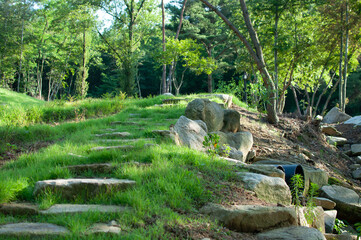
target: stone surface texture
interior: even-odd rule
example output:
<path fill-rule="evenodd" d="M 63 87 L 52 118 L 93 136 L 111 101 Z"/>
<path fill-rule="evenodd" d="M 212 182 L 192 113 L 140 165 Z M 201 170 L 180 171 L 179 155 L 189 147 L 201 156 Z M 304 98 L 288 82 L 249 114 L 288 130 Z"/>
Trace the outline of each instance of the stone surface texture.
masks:
<path fill-rule="evenodd" d="M 298 209 L 297 207 L 298 224 L 301 226 L 310 227 L 314 228 L 322 232 L 323 233 L 325 233 L 325 231 L 324 210 L 320 207 L 311 208 L 303 207 L 299 207 Z"/>
<path fill-rule="evenodd" d="M 288 226 L 297 225 L 297 222 L 295 210 L 291 208 L 281 207 L 274 207 L 251 205 L 237 205 L 229 207 L 225 207 L 221 205 L 215 204 L 208 204 L 200 210 L 201 213 L 209 215 L 211 218 L 216 219 L 221 222 L 225 226 L 230 229 L 242 232 L 259 232 L 274 228 Z"/>
<path fill-rule="evenodd" d="M 238 111 L 232 110 L 224 110 L 224 113 L 223 126 L 221 130 L 223 132 L 232 132 L 234 133 L 240 131 L 240 114 Z"/>
<path fill-rule="evenodd" d="M 314 197 L 313 199 L 316 205 L 316 206 L 320 206 L 324 209 L 326 209 L 330 210 L 335 208 L 336 204 L 335 202 L 329 199 L 320 197 Z"/>
<path fill-rule="evenodd" d="M 134 146 L 130 145 L 121 145 L 119 146 L 104 146 L 94 147 L 89 150 L 92 151 L 97 151 L 112 150 L 116 149 L 125 150 L 129 150 L 134 148 Z"/>
<path fill-rule="evenodd" d="M 342 133 L 338 131 L 335 127 L 331 126 L 322 126 L 321 128 L 321 132 L 326 134 L 327 135 L 331 136 L 335 136 L 337 137 L 342 135 Z"/>
<path fill-rule="evenodd" d="M 353 171 L 352 170 L 352 175 L 354 179 L 361 180 L 361 168 L 359 168 L 357 169 Z"/>
<path fill-rule="evenodd" d="M 238 151 L 242 152 L 242 160 L 245 162 L 247 158 L 248 153 L 251 149 L 253 145 L 253 137 L 251 133 L 249 132 L 226 133 L 225 133 L 223 132 L 218 131 L 220 132 L 212 132 L 220 136 L 219 144 L 222 146 L 223 144 L 227 144 L 232 148 L 233 148 Z"/>
<path fill-rule="evenodd" d="M 207 127 L 210 132 L 217 131 L 221 130 L 223 126 L 223 109 L 218 104 L 207 99 L 195 99 L 187 105 L 185 112 L 185 116 L 190 119 L 193 120 L 201 120 L 206 123 Z"/>
<path fill-rule="evenodd" d="M 76 173 L 80 173 L 89 171 L 99 173 L 109 173 L 113 171 L 114 170 L 114 166 L 113 166 L 109 163 L 99 163 L 95 164 L 89 164 L 77 165 L 67 166 L 68 169 L 72 172 Z"/>
<path fill-rule="evenodd" d="M 271 177 L 278 177 L 284 180 L 285 180 L 285 173 L 281 170 L 276 167 L 278 166 L 268 165 L 260 165 L 262 164 L 252 165 L 253 164 L 249 165 L 242 166 L 242 168 L 246 169 L 250 172 L 261 174 Z"/>
<path fill-rule="evenodd" d="M 279 203 L 285 205 L 290 205 L 292 199 L 290 190 L 288 186 L 284 180 L 278 177 L 271 177 L 260 174 L 254 173 L 245 172 L 237 173 L 242 183 L 245 188 L 256 193 L 257 197 L 267 202 L 272 203 Z"/>
<path fill-rule="evenodd" d="M 347 114 L 343 113 L 339 108 L 335 107 L 334 107 L 324 116 L 323 123 L 333 124 L 334 123 L 341 123 L 350 119 L 352 117 Z"/>
<path fill-rule="evenodd" d="M 270 231 L 263 233 L 258 234 L 257 236 L 257 240 L 310 240 L 324 240 L 326 239 L 322 233 L 316 229 L 302 226 L 297 226 L 299 227 L 292 226 L 294 227 L 289 227 L 281 228 Z"/>
<path fill-rule="evenodd" d="M 99 137 L 127 137 L 131 135 L 129 132 L 112 132 L 110 133 L 94 134 L 94 136 Z"/>
<path fill-rule="evenodd" d="M 15 215 L 34 215 L 39 213 L 39 209 L 38 209 L 37 205 L 32 204 L 28 203 L 7 203 L 3 204 L 0 204 L 0 213 L 4 214 Z"/>
<path fill-rule="evenodd" d="M 339 137 L 327 136 L 326 139 L 329 144 L 335 146 L 342 146 L 346 144 L 347 143 L 347 139 L 342 137 Z"/>
<path fill-rule="evenodd" d="M 351 147 L 352 154 L 355 156 L 357 156 L 361 155 L 361 144 L 352 144 Z"/>
<path fill-rule="evenodd" d="M 356 116 L 354 117 L 353 117 L 344 122 L 344 124 L 350 124 L 361 125 L 361 116 Z"/>
<path fill-rule="evenodd" d="M 129 210 L 129 208 L 120 206 L 110 205 L 96 205 L 76 204 L 56 204 L 49 208 L 50 209 L 40 211 L 40 213 L 45 214 L 57 214 L 74 213 L 93 212 L 112 213 L 116 213 L 123 212 Z"/>
<path fill-rule="evenodd" d="M 52 235 L 62 235 L 70 233 L 66 228 L 52 224 L 44 223 L 16 223 L 14 224 L 10 224 L 0 225 L 0 236 L 12 236 L 16 237 L 25 236 L 31 236 L 36 237 Z"/>
<path fill-rule="evenodd" d="M 337 216 L 337 210 L 327 210 L 329 211 L 325 211 L 324 214 L 325 229 L 326 233 L 333 233 L 333 229 L 335 224 L 335 220 Z"/>

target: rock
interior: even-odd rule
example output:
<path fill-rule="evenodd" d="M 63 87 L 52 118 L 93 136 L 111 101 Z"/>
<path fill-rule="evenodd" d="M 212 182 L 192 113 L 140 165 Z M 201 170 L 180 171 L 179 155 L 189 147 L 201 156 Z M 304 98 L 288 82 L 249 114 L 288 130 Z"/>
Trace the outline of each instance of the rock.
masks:
<path fill-rule="evenodd" d="M 93 141 L 100 142 L 115 142 L 119 143 L 130 142 L 136 143 L 134 142 L 149 141 L 153 141 L 156 139 L 154 138 L 140 138 L 136 139 L 97 139 Z"/>
<path fill-rule="evenodd" d="M 88 172 L 90 171 L 96 173 L 109 173 L 113 171 L 114 170 L 114 166 L 113 166 L 109 163 L 100 163 L 96 164 L 91 164 L 77 165 L 67 166 L 67 167 L 71 172 L 78 173 Z"/>
<path fill-rule="evenodd" d="M 340 111 L 340 109 L 336 107 L 334 107 L 326 114 L 323 120 L 323 123 L 333 124 L 334 123 L 341 123 L 350 119 L 352 117 Z"/>
<path fill-rule="evenodd" d="M 230 108 L 232 104 L 232 101 L 233 97 L 227 94 L 206 94 L 208 95 L 203 95 L 204 97 L 208 97 L 210 98 L 215 97 L 221 99 L 224 103 L 225 107 Z"/>
<path fill-rule="evenodd" d="M 204 125 L 201 124 L 197 121 L 195 121 L 191 120 L 184 116 L 181 116 L 178 120 L 174 127 L 174 131 L 178 134 L 180 144 L 183 145 L 187 146 L 190 148 L 203 151 L 204 150 L 203 145 L 204 137 L 207 136 L 207 132 L 203 129 Z"/>
<path fill-rule="evenodd" d="M 352 154 L 355 156 L 357 156 L 361 155 L 361 144 L 352 144 L 351 147 Z"/>
<path fill-rule="evenodd" d="M 321 195 L 334 201 L 336 205 L 335 209 L 338 210 L 338 214 L 341 219 L 344 219 L 350 222 L 361 222 L 361 200 L 357 193 L 350 189 L 341 186 L 333 185 L 328 186 L 323 186 L 321 189 Z"/>
<path fill-rule="evenodd" d="M 127 137 L 131 135 L 129 132 L 113 132 L 111 133 L 106 133 L 98 134 L 94 134 L 94 136 L 99 137 Z"/>
<path fill-rule="evenodd" d="M 223 206 L 218 204 L 209 204 L 200 209 L 201 213 L 209 215 L 210 217 L 219 221 L 225 226 L 230 229 L 242 232 L 259 232 L 278 227 L 297 225 L 296 214 L 293 208 L 279 207 L 261 206 L 253 205 L 236 205 L 228 207 Z"/>
<path fill-rule="evenodd" d="M 317 205 L 315 206 L 320 206 L 324 209 L 334 209 L 334 208 L 336 205 L 337 204 L 333 201 L 329 199 L 320 197 L 314 197 L 313 199 L 315 204 Z"/>
<path fill-rule="evenodd" d="M 38 209 L 37 205 L 32 204 L 28 203 L 7 203 L 3 204 L 0 204 L 0 213 L 4 214 L 15 215 L 35 215 L 39 213 L 39 209 Z"/>
<path fill-rule="evenodd" d="M 343 134 L 340 132 L 335 128 L 331 126 L 322 126 L 321 128 L 321 132 L 327 134 L 325 135 L 334 136 L 340 136 Z"/>
<path fill-rule="evenodd" d="M 176 144 L 177 145 L 181 145 L 178 134 L 174 131 L 166 130 L 154 130 L 153 129 L 152 134 L 156 136 L 159 136 L 163 139 L 161 140 L 170 141 Z"/>
<path fill-rule="evenodd" d="M 325 211 L 324 214 L 325 230 L 326 233 L 333 233 L 333 229 L 335 224 L 335 220 L 337 215 L 337 210 L 328 210 L 330 211 Z"/>
<path fill-rule="evenodd" d="M 325 233 L 324 211 L 321 207 L 310 208 L 306 207 L 305 207 L 298 207 L 297 210 L 298 222 L 300 226 L 311 227 L 316 229 L 322 232 L 323 233 Z"/>
<path fill-rule="evenodd" d="M 243 165 L 248 165 L 242 161 L 236 159 L 225 157 L 219 157 L 222 159 L 227 161 L 228 162 L 232 164 Z"/>
<path fill-rule="evenodd" d="M 353 239 L 352 235 L 345 233 L 341 234 L 337 234 L 328 233 L 324 234 L 324 235 L 327 240 L 354 240 L 354 237 Z"/>
<path fill-rule="evenodd" d="M 347 139 L 346 138 L 338 137 L 328 136 L 327 135 L 326 140 L 330 145 L 337 146 L 342 146 L 347 143 Z"/>
<path fill-rule="evenodd" d="M 88 157 L 80 155 L 79 155 L 72 153 L 68 153 L 69 156 L 71 156 L 79 158 L 88 158 Z"/>
<path fill-rule="evenodd" d="M 119 226 L 115 226 L 108 224 L 102 223 L 99 223 L 95 224 L 91 227 L 90 228 L 87 233 L 88 234 L 104 233 L 119 234 L 121 233 L 121 228 Z"/>
<path fill-rule="evenodd" d="M 140 117 L 141 115 L 142 114 L 134 113 L 129 113 L 129 117 Z"/>
<path fill-rule="evenodd" d="M 62 197 L 68 199 L 74 199 L 78 195 L 86 197 L 86 198 L 93 197 L 99 193 L 111 191 L 117 191 L 124 190 L 128 188 L 133 187 L 136 183 L 135 181 L 123 179 L 101 179 L 97 178 L 87 179 L 75 178 L 73 179 L 62 179 L 48 180 L 40 181 L 36 182 L 34 189 L 34 195 L 38 195 L 44 191 L 50 190 L 55 191 L 62 194 Z"/>
<path fill-rule="evenodd" d="M 299 226 L 291 226 L 293 227 L 289 227 L 281 228 L 277 229 L 263 233 L 258 234 L 257 236 L 257 240 L 301 240 L 305 239 L 310 240 L 324 240 L 326 239 L 321 232 L 316 229 L 307 227 Z"/>
<path fill-rule="evenodd" d="M 251 133 L 249 132 L 226 133 L 223 132 L 213 132 L 221 137 L 220 138 L 219 143 L 222 147 L 223 144 L 227 144 L 231 147 L 237 149 L 235 150 L 241 151 L 243 155 L 242 159 L 245 161 L 249 152 L 253 145 L 253 137 Z"/>
<path fill-rule="evenodd" d="M 355 170 L 361 167 L 361 164 L 353 164 L 349 166 L 350 170 Z"/>
<path fill-rule="evenodd" d="M 233 159 L 239 160 L 243 162 L 244 162 L 244 156 L 243 152 L 240 151 L 232 147 L 230 147 L 229 157 Z M 224 149 L 223 146 L 222 149 Z"/>
<path fill-rule="evenodd" d="M 287 161 L 282 161 L 274 159 L 267 158 L 261 157 L 256 157 L 253 164 L 257 164 L 258 166 L 258 164 L 269 165 L 291 165 L 295 164 L 295 163 Z"/>
<path fill-rule="evenodd" d="M 138 126 L 142 126 L 143 124 L 136 122 L 129 122 L 119 121 L 115 121 L 110 123 L 112 125 L 126 125 L 130 126 L 128 125 L 132 126 L 136 125 Z"/>
<path fill-rule="evenodd" d="M 279 203 L 285 205 L 290 205 L 292 199 L 290 190 L 288 186 L 284 180 L 278 177 L 269 177 L 261 174 L 245 172 L 240 172 L 236 174 L 240 177 L 240 180 L 243 184 L 245 188 L 256 193 L 257 197 L 267 202 L 272 203 Z"/>
<path fill-rule="evenodd" d="M 354 117 L 353 117 L 344 122 L 344 124 L 350 124 L 361 125 L 361 116 L 356 116 Z"/>
<path fill-rule="evenodd" d="M 208 99 L 195 99 L 187 105 L 185 112 L 185 116 L 190 119 L 193 120 L 201 120 L 206 123 L 207 127 L 210 132 L 217 131 L 221 130 L 223 126 L 223 110 L 217 103 L 209 101 Z"/>
<path fill-rule="evenodd" d="M 361 156 L 358 156 L 356 159 L 356 163 L 359 164 L 361 164 Z"/>
<path fill-rule="evenodd" d="M 246 161 L 248 162 L 253 160 L 256 156 L 256 151 L 255 150 L 251 150 L 247 155 Z"/>
<path fill-rule="evenodd" d="M 130 145 L 121 145 L 119 146 L 104 146 L 94 147 L 89 150 L 92 151 L 99 151 L 110 150 L 117 149 L 124 150 L 126 151 L 134 148 L 134 146 Z"/>
<path fill-rule="evenodd" d="M 321 188 L 323 186 L 328 184 L 328 176 L 326 172 L 318 168 L 302 165 L 303 171 L 304 171 L 305 187 L 305 192 L 306 194 L 308 190 L 311 182 L 315 183 L 316 184 Z"/>
<path fill-rule="evenodd" d="M 51 236 L 57 235 L 61 235 L 70 234 L 70 233 L 66 228 L 52 224 L 46 223 L 13 223 L 15 224 L 10 224 L 0 225 L 0 236 L 11 236 L 15 237 L 26 236 L 37 237 L 46 236 L 53 235 Z"/>
<path fill-rule="evenodd" d="M 240 115 L 238 111 L 232 110 L 224 110 L 223 127 L 221 130 L 223 132 L 232 132 L 234 133 L 240 131 Z"/>
<path fill-rule="evenodd" d="M 278 177 L 283 179 L 284 181 L 285 179 L 285 173 L 276 166 L 272 165 L 262 165 L 259 164 L 255 165 L 248 165 L 240 166 L 241 168 L 246 169 L 250 172 L 261 174 L 271 177 Z"/>
<path fill-rule="evenodd" d="M 354 179 L 361 180 L 361 168 L 359 168 L 357 169 L 352 172 L 352 176 Z"/>
<path fill-rule="evenodd" d="M 130 210 L 130 208 L 126 207 L 111 205 L 96 205 L 76 204 L 56 204 L 49 208 L 50 209 L 40 211 L 40 213 L 45 214 L 67 214 L 78 213 L 91 212 L 112 213 L 118 213 Z"/>

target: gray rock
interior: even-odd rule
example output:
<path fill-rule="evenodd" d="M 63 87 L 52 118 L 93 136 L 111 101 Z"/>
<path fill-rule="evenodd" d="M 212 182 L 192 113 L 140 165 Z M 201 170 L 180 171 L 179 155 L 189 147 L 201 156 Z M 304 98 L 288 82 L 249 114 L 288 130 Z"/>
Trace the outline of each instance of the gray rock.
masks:
<path fill-rule="evenodd" d="M 350 170 L 355 170 L 361 167 L 361 164 L 353 164 L 349 166 Z"/>
<path fill-rule="evenodd" d="M 339 234 L 335 234 L 328 233 L 324 234 L 324 235 L 327 240 L 354 240 L 357 238 L 353 238 L 352 235 L 351 235 L 347 233 Z"/>
<path fill-rule="evenodd" d="M 136 143 L 134 142 L 149 141 L 153 141 L 156 139 L 154 138 L 140 138 L 136 139 L 97 139 L 93 141 L 100 142 L 110 142 L 110 143 L 114 142 L 118 143 L 131 142 Z"/>
<path fill-rule="evenodd" d="M 100 179 L 96 178 L 90 179 L 82 179 L 62 179 L 48 180 L 40 181 L 36 182 L 34 190 L 34 195 L 37 195 L 44 191 L 50 190 L 55 191 L 62 194 L 62 197 L 68 199 L 74 199 L 77 195 L 83 196 L 87 198 L 93 197 L 99 193 L 111 191 L 117 191 L 124 190 L 128 188 L 133 187 L 136 183 L 135 181 L 123 179 Z"/>
<path fill-rule="evenodd" d="M 80 155 L 79 155 L 72 153 L 68 153 L 69 156 L 71 156 L 79 158 L 88 158 L 88 157 Z"/>
<path fill-rule="evenodd" d="M 131 210 L 129 209 L 131 208 L 126 207 L 111 205 L 96 205 L 76 204 L 56 204 L 49 208 L 50 209 L 40 211 L 41 214 L 69 214 L 76 213 L 91 212 L 112 213 L 118 213 Z"/>
<path fill-rule="evenodd" d="M 272 203 L 279 203 L 285 205 L 290 205 L 292 199 L 290 190 L 288 186 L 284 180 L 278 177 L 271 177 L 260 174 L 245 172 L 239 172 L 238 175 L 245 188 L 256 193 L 257 197 L 267 202 Z"/>
<path fill-rule="evenodd" d="M 300 226 L 311 227 L 316 229 L 322 232 L 323 233 L 325 233 L 324 211 L 321 206 L 319 207 L 311 208 L 307 207 L 298 207 L 297 210 L 298 222 Z"/>
<path fill-rule="evenodd" d="M 313 199 L 316 205 L 316 206 L 320 206 L 324 209 L 334 209 L 334 208 L 336 205 L 337 204 L 333 201 L 329 199 L 320 197 L 314 197 Z"/>
<path fill-rule="evenodd" d="M 90 171 L 96 173 L 109 173 L 113 171 L 114 170 L 114 166 L 113 166 L 109 163 L 97 163 L 95 164 L 91 164 L 77 165 L 67 166 L 67 167 L 71 172 L 78 173 L 78 174 L 81 173 Z"/>
<path fill-rule="evenodd" d="M 305 183 L 305 192 L 306 194 L 308 190 L 311 182 L 315 183 L 316 184 L 321 188 L 323 186 L 328 184 L 328 176 L 326 172 L 318 168 L 310 167 L 311 166 L 302 165 L 303 171 L 304 171 Z"/>
<path fill-rule="evenodd" d="M 256 157 L 256 151 L 255 150 L 251 150 L 247 155 L 246 161 L 248 162 L 252 160 Z"/>
<path fill-rule="evenodd" d="M 90 227 L 90 228 L 87 233 L 90 234 L 102 233 L 113 234 L 119 234 L 121 233 L 121 229 L 120 226 L 115 226 L 103 223 L 97 223 Z"/>
<path fill-rule="evenodd" d="M 316 229 L 302 226 L 297 227 L 293 226 L 294 227 L 289 227 L 281 228 L 270 231 L 263 233 L 258 234 L 257 236 L 257 240 L 306 240 L 304 239 L 311 240 L 324 240 L 326 239 L 321 232 Z"/>
<path fill-rule="evenodd" d="M 244 169 L 247 169 L 247 171 L 251 172 L 265 175 L 271 177 L 278 177 L 283 179 L 284 181 L 285 179 L 285 173 L 276 166 L 272 165 L 263 165 L 259 164 L 255 165 L 256 164 L 250 164 L 252 165 L 248 165 L 240 166 Z"/>
<path fill-rule="evenodd" d="M 170 141 L 176 144 L 177 145 L 181 145 L 179 137 L 177 133 L 173 130 L 172 131 L 168 130 L 153 130 L 152 133 L 153 135 L 161 137 L 161 140 L 168 141 Z"/>
<path fill-rule="evenodd" d="M 66 229 L 66 228 L 52 224 L 46 223 L 13 223 L 15 224 L 10 224 L 0 225 L 0 236 L 14 236 L 12 237 L 29 236 L 35 237 L 46 236 L 63 235 L 71 233 Z"/>
<path fill-rule="evenodd" d="M 110 123 L 112 125 L 120 125 L 135 126 L 142 126 L 143 124 L 136 122 L 129 122 L 119 121 L 115 121 Z"/>
<path fill-rule="evenodd" d="M 242 158 L 245 163 L 249 151 L 250 151 L 253 145 L 253 137 L 251 133 L 249 132 L 226 133 L 222 132 L 214 132 L 214 133 L 219 135 L 220 138 L 219 143 L 220 145 L 227 144 L 231 147 L 236 149 L 237 150 L 242 152 L 243 156 Z"/>
<path fill-rule="evenodd" d="M 347 139 L 346 138 L 338 137 L 328 136 L 327 135 L 326 140 L 330 145 L 337 146 L 342 146 L 347 143 Z"/>
<path fill-rule="evenodd" d="M 223 128 L 220 130 L 223 132 L 232 132 L 234 133 L 240 131 L 240 114 L 238 111 L 232 110 L 224 110 Z"/>
<path fill-rule="evenodd" d="M 354 191 L 350 189 L 341 186 L 333 185 L 328 186 L 323 186 L 321 189 L 321 195 L 334 201 L 336 205 L 335 209 L 338 210 L 338 214 L 341 219 L 344 219 L 350 222 L 357 222 L 361 221 L 361 200 L 358 194 Z"/>
<path fill-rule="evenodd" d="M 161 95 L 166 96 L 174 97 L 175 96 L 171 93 L 164 93 Z"/>
<path fill-rule="evenodd" d="M 344 122 L 344 124 L 350 124 L 361 125 L 361 116 L 356 116 L 354 117 L 353 117 Z"/>
<path fill-rule="evenodd" d="M 0 213 L 4 214 L 15 215 L 35 215 L 39 213 L 39 209 L 38 209 L 37 205 L 32 204 L 28 203 L 7 203 L 3 204 L 0 204 Z"/>
<path fill-rule="evenodd" d="M 243 165 L 247 165 L 247 164 L 240 160 L 235 159 L 226 157 L 219 157 L 222 159 L 230 163 L 231 164 Z"/>
<path fill-rule="evenodd" d="M 297 225 L 296 214 L 293 208 L 279 207 L 260 206 L 254 205 L 238 205 L 227 207 L 221 205 L 215 204 L 208 204 L 200 210 L 201 213 L 209 215 L 210 217 L 219 221 L 225 226 L 230 229 L 242 232 L 259 232 L 278 227 Z"/>
<path fill-rule="evenodd" d="M 209 101 L 208 99 L 195 99 L 187 105 L 185 112 L 185 116 L 190 119 L 195 120 L 201 120 L 206 123 L 207 127 L 210 132 L 217 131 L 221 130 L 223 126 L 223 110 L 217 103 Z"/>
<path fill-rule="evenodd" d="M 204 137 L 207 136 L 207 132 L 203 128 L 198 122 L 191 120 L 184 116 L 181 116 L 178 120 L 174 127 L 174 131 L 178 134 L 180 144 L 183 145 L 187 146 L 190 148 L 198 150 L 204 150 L 203 145 Z"/>
<path fill-rule="evenodd" d="M 325 229 L 326 233 L 333 233 L 333 229 L 335 224 L 335 220 L 337 215 L 337 210 L 328 210 L 330 211 L 325 211 L 324 213 Z"/>
<path fill-rule="evenodd" d="M 121 145 L 119 146 L 104 146 L 94 147 L 89 150 L 92 151 L 97 151 L 112 150 L 117 149 L 122 150 L 126 150 L 124 151 L 130 150 L 134 148 L 134 146 L 130 145 Z"/>
<path fill-rule="evenodd" d="M 261 157 L 256 157 L 254 163 L 252 164 L 256 164 L 259 165 L 257 164 L 268 165 L 290 165 L 295 164 L 295 163 L 287 161 L 282 161 L 274 159 L 267 158 Z"/>
<path fill-rule="evenodd" d="M 359 164 L 361 164 L 361 156 L 358 156 L 356 159 L 356 163 Z"/>
<path fill-rule="evenodd" d="M 243 162 L 244 162 L 244 156 L 243 152 L 240 151 L 232 147 L 230 147 L 229 157 L 233 159 L 239 160 Z M 224 149 L 223 146 L 222 149 Z"/>
<path fill-rule="evenodd" d="M 224 103 L 225 107 L 230 108 L 232 104 L 232 101 L 233 97 L 227 94 L 208 94 L 206 95 L 202 95 L 205 97 L 213 98 L 215 97 L 221 99 Z"/>
<path fill-rule="evenodd" d="M 359 168 L 357 169 L 352 172 L 352 176 L 354 179 L 361 180 L 361 168 Z"/>
<path fill-rule="evenodd" d="M 334 107 L 326 114 L 323 120 L 323 123 L 333 124 L 334 123 L 341 123 L 350 119 L 352 117 L 340 111 L 340 109 L 336 107 Z"/>
<path fill-rule="evenodd" d="M 353 144 L 352 146 L 351 144 L 351 149 L 352 153 L 354 156 L 358 156 L 361 155 L 361 144 Z"/>
<path fill-rule="evenodd" d="M 129 132 L 113 132 L 109 133 L 95 134 L 93 135 L 96 137 L 127 137 L 131 135 Z"/>
<path fill-rule="evenodd" d="M 342 133 L 338 131 L 335 127 L 329 126 L 322 126 L 321 128 L 321 132 L 327 134 L 325 135 L 334 136 L 341 136 L 342 134 Z"/>

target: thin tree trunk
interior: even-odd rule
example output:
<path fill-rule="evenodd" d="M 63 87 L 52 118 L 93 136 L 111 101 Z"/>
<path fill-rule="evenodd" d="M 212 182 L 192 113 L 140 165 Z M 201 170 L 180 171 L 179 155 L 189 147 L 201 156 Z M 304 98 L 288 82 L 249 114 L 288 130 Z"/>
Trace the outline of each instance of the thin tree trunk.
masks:
<path fill-rule="evenodd" d="M 349 34 L 349 28 L 348 30 L 349 18 L 348 9 L 349 7 L 348 0 L 346 0 L 346 34 L 345 45 L 345 49 L 344 68 L 344 75 L 343 80 L 344 80 L 342 92 L 343 91 L 342 97 L 343 97 L 342 103 L 344 104 L 341 107 L 341 111 L 345 112 L 346 102 L 346 97 L 347 81 L 347 77 L 348 59 L 348 52 Z"/>
<path fill-rule="evenodd" d="M 300 108 L 298 99 L 296 91 L 294 86 L 293 85 L 291 86 L 294 97 L 295 103 L 296 103 L 297 111 L 298 116 L 301 117 L 302 115 L 301 110 Z"/>
<path fill-rule="evenodd" d="M 334 72 L 334 73 L 326 87 L 324 88 L 322 92 L 318 98 L 316 105 L 314 109 L 313 118 L 316 116 L 318 107 L 319 107 L 319 102 L 320 104 L 321 99 L 323 96 L 327 91 L 327 90 L 330 86 L 333 80 L 335 75 L 336 75 L 336 72 Z"/>
<path fill-rule="evenodd" d="M 20 56 L 19 65 L 18 82 L 17 85 L 17 92 L 20 92 L 20 84 L 21 78 L 22 66 L 23 50 L 24 31 L 24 19 L 22 19 L 22 23 L 21 38 Z"/>
<path fill-rule="evenodd" d="M 276 94 L 276 103 L 278 107 L 277 112 L 280 112 L 279 106 L 278 102 L 280 101 L 278 97 L 279 97 L 278 88 L 278 48 L 277 50 L 278 42 L 278 25 L 279 19 L 278 6 L 276 6 L 275 24 L 274 29 L 274 69 L 275 73 L 274 74 L 274 78 Z"/>
<path fill-rule="evenodd" d="M 165 13 L 164 4 L 164 0 L 161 1 L 162 15 L 162 36 L 163 52 L 167 51 L 166 50 L 165 41 Z M 162 93 L 166 93 L 167 92 L 166 86 L 167 88 L 166 79 L 166 64 L 163 64 L 162 82 Z"/>
<path fill-rule="evenodd" d="M 343 102 L 343 82 L 342 77 L 343 73 L 342 71 L 343 53 L 343 28 L 341 23 L 340 43 L 340 51 L 339 68 L 339 78 L 340 82 L 339 91 L 339 106 L 342 110 Z M 343 14 L 341 10 L 341 22 L 343 19 Z"/>
<path fill-rule="evenodd" d="M 330 94 L 329 94 L 324 106 L 322 110 L 321 114 L 323 117 L 325 113 L 330 100 L 333 93 L 336 91 L 337 87 L 339 84 L 341 80 L 340 77 L 339 79 L 336 83 L 331 90 Z"/>

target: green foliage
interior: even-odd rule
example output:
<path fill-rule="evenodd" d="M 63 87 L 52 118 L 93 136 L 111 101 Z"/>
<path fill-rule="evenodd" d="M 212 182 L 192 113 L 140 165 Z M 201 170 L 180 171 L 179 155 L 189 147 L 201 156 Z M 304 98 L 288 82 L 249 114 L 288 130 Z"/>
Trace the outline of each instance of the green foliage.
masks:
<path fill-rule="evenodd" d="M 337 234 L 341 234 L 342 232 L 347 226 L 343 221 L 337 218 L 335 220 L 334 230 L 335 230 Z"/>
<path fill-rule="evenodd" d="M 312 183 L 311 181 L 309 190 L 308 192 L 306 208 L 305 216 L 307 223 L 311 225 L 313 223 L 317 216 L 315 215 L 314 210 L 316 207 L 316 205 L 314 199 L 318 194 L 319 187 L 316 183 Z"/>
<path fill-rule="evenodd" d="M 357 223 L 353 226 L 355 226 L 355 229 L 357 233 L 357 240 L 359 240 L 361 237 L 361 222 L 358 223 Z"/>
<path fill-rule="evenodd" d="M 290 185 L 292 197 L 293 203 L 296 206 L 301 206 L 301 204 L 300 195 L 301 197 L 303 192 L 304 186 L 304 181 L 302 175 L 298 174 L 295 174 L 291 179 L 291 187 Z"/>
<path fill-rule="evenodd" d="M 208 135 L 204 137 L 203 146 L 203 147 L 207 149 L 207 152 L 211 155 L 212 159 L 217 155 L 223 155 L 228 156 L 231 149 L 230 149 L 229 145 L 225 144 L 224 143 L 221 147 L 219 143 L 220 138 L 219 135 L 215 134 L 206 134 Z"/>

